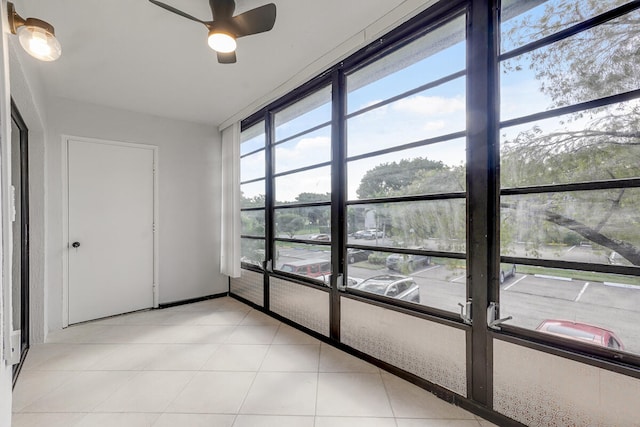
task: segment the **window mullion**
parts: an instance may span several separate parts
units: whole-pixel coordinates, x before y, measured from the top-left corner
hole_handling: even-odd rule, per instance
[[[275,167],[274,156],[274,148],[273,143],[275,134],[273,122],[274,118],[274,114],[268,111],[265,114],[265,141],[266,145],[265,150],[265,235],[266,239],[265,252],[266,267],[275,265],[275,256],[275,216],[274,207],[275,203],[274,184],[274,171]],[[264,309],[270,311],[270,301],[269,284],[271,268],[265,268],[264,281]]]
[[[470,368],[469,394],[472,399],[488,407],[492,407],[492,345],[487,326],[487,307],[491,301],[496,301],[499,267],[499,152],[497,126],[499,104],[497,74],[497,54],[498,44],[496,37],[498,4],[497,0],[472,1],[469,17],[468,48],[467,113],[467,189],[468,193],[467,216],[467,231],[468,295],[471,300],[473,321],[470,347],[467,354]]]
[[[331,216],[332,248],[331,252],[332,268],[330,314],[330,333],[332,339],[340,341],[340,296],[336,280],[339,275],[345,275],[346,216],[346,121],[345,117],[346,111],[346,79],[342,69],[338,69],[333,73],[332,94],[332,176]]]

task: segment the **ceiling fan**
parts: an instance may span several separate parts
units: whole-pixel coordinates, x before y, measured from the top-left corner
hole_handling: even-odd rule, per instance
[[[227,64],[236,62],[236,39],[242,37],[264,32],[271,30],[275,24],[276,14],[276,6],[272,3],[255,8],[239,15],[233,16],[235,9],[235,0],[209,0],[212,13],[213,20],[209,21],[201,20],[171,6],[156,0],[148,0],[152,3],[164,9],[191,20],[205,25],[209,29],[208,42],[209,46],[217,52],[218,63]]]

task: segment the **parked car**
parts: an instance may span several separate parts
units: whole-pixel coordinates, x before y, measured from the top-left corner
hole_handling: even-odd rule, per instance
[[[545,319],[535,330],[573,340],[618,350],[624,350],[624,346],[618,336],[612,331],[596,326],[584,323],[580,323],[567,320]]]
[[[408,254],[391,254],[386,259],[386,266],[389,270],[401,272],[407,271],[410,272],[414,271],[419,268],[427,266],[431,264],[431,256]]]
[[[503,284],[507,278],[515,277],[516,269],[516,265],[514,264],[501,264],[500,267],[499,284]]]
[[[358,284],[349,287],[374,294],[381,295],[411,302],[420,303],[420,289],[412,277],[400,275],[379,275],[366,279]]]
[[[370,240],[377,238],[383,238],[384,236],[384,232],[380,230],[374,229],[366,229],[362,235],[362,238]]]
[[[348,276],[346,280],[346,286],[349,287],[353,287],[357,285],[363,281],[363,279],[355,277]],[[326,274],[315,278],[322,281],[326,286],[330,286],[330,274]]]
[[[328,234],[315,234],[310,236],[310,240],[325,241],[330,241],[331,239],[330,235]]]
[[[374,252],[370,250],[356,249],[351,248],[347,250],[347,263],[352,264],[356,262],[366,261],[371,253]]]
[[[366,233],[366,231],[364,230],[358,230],[352,234],[353,238],[358,239],[362,239]]]
[[[329,260],[314,259],[310,260],[301,260],[284,263],[278,270],[289,273],[313,277],[317,277],[331,273],[331,265]]]

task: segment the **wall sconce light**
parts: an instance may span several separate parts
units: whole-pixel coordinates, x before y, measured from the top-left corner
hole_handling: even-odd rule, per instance
[[[21,45],[27,53],[36,58],[43,61],[53,61],[59,58],[61,54],[61,46],[54,34],[54,27],[48,23],[42,20],[34,18],[29,18],[25,19],[18,15],[13,4],[14,3],[8,2],[8,17],[10,29],[13,34],[17,34]]]

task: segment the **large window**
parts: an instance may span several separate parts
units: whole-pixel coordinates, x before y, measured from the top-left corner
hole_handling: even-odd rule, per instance
[[[242,208],[241,213],[241,250],[242,262],[262,268],[265,257],[266,222],[265,213],[266,189],[265,128],[263,121],[241,132],[241,191],[242,197],[241,204]]]
[[[328,285],[331,272],[331,135],[331,85],[315,91],[276,113],[274,117],[275,135],[273,143],[274,161],[274,187],[273,200],[276,207],[274,211],[275,248],[274,267],[276,271],[303,277],[319,284]]]
[[[243,267],[256,268],[271,260],[265,273],[331,293],[332,331],[339,330],[341,297],[375,302],[395,309],[437,317],[471,332],[475,355],[487,353],[477,344],[517,336],[538,344],[556,345],[613,360],[625,353],[624,362],[638,364],[640,352],[640,117],[640,4],[636,1],[504,0],[500,6],[495,51],[489,42],[494,20],[482,21],[482,11],[471,2],[440,2],[428,13],[337,65],[246,120],[242,131]],[[492,323],[492,302],[501,318],[512,317],[500,324]],[[497,61],[486,61],[485,48]]]
[[[500,288],[501,314],[512,316],[511,324],[574,342],[640,354],[640,276],[637,268],[640,264],[640,122],[639,75],[637,71],[640,10],[616,9],[623,1],[581,2],[554,0],[546,2],[511,1],[507,3],[502,23],[501,88],[501,252],[505,263],[515,269],[514,274],[504,280]]]
[[[466,120],[465,33],[466,21],[464,15],[445,22],[403,47],[347,75],[347,138],[347,286],[352,290],[387,296],[452,312],[458,311],[458,304],[466,301],[466,275],[465,260],[466,238],[466,206],[465,137]]]

